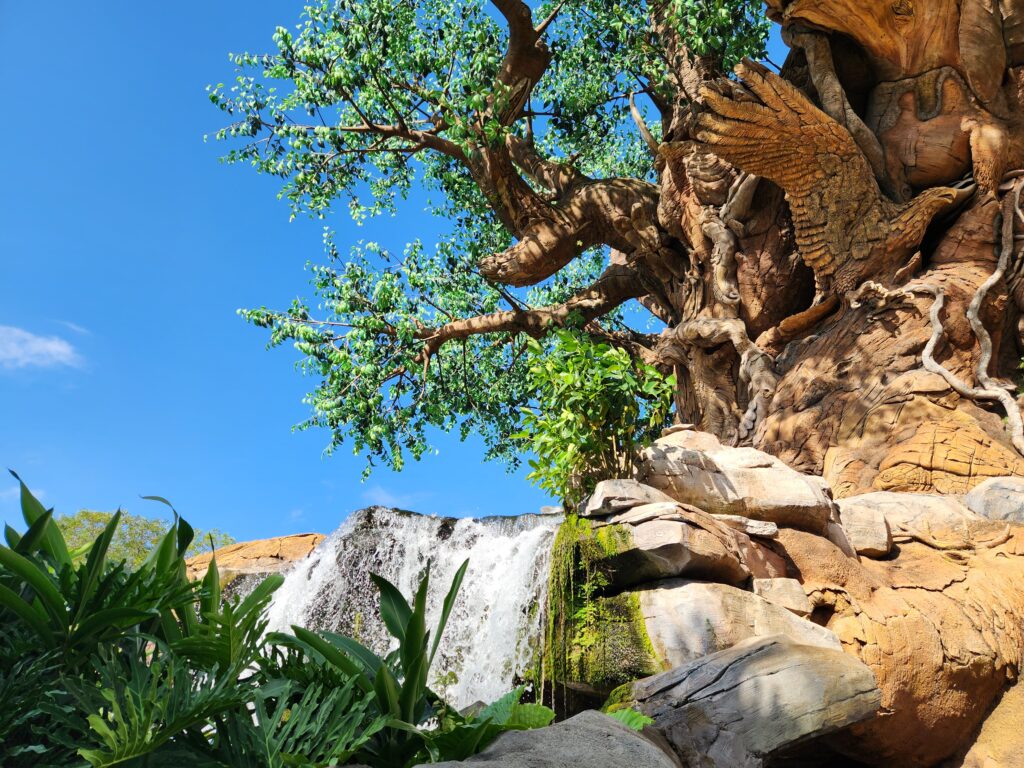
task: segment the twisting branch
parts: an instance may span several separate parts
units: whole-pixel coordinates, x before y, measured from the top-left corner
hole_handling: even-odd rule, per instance
[[[980,319],[979,313],[989,290],[1003,279],[1014,248],[1014,219],[1019,209],[1021,191],[1024,184],[1023,180],[1015,184],[1013,192],[1004,198],[1002,213],[1001,240],[998,246],[998,260],[996,270],[978,289],[967,311],[967,317],[978,340],[981,350],[976,370],[979,387],[971,387],[934,359],[935,350],[943,335],[944,331],[940,316],[945,300],[944,290],[940,287],[928,285],[911,288],[912,292],[933,295],[934,299],[930,312],[933,333],[922,354],[922,358],[925,369],[942,377],[953,390],[963,397],[973,400],[998,401],[1005,411],[1012,443],[1019,454],[1024,455],[1024,418],[1012,395],[989,375],[988,370],[992,355],[992,339]]]

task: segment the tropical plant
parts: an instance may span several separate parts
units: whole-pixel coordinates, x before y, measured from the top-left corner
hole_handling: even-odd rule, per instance
[[[381,595],[381,614],[398,647],[382,659],[351,639],[294,628],[296,634],[266,634],[266,608],[283,577],[271,575],[243,599],[224,599],[215,559],[200,584],[189,583],[184,566],[193,531],[179,515],[137,568],[107,558],[120,521],[116,513],[77,558],[52,518],[22,482],[22,512],[28,527],[23,535],[7,527],[7,546],[0,547],[0,754],[3,768],[27,766],[195,766],[199,768],[321,768],[358,759],[379,768],[403,768],[414,763],[466,757],[482,748],[501,731],[546,725],[554,714],[540,705],[520,703],[520,688],[473,716],[462,716],[447,705],[427,686],[427,677],[468,564],[463,564],[452,582],[433,636],[425,627],[429,566],[411,605],[385,578],[373,576]]]
[[[297,626],[293,627],[294,636],[276,635],[271,638],[274,642],[295,648],[355,679],[361,688],[374,696],[376,711],[388,718],[387,723],[356,756],[375,768],[403,768],[417,763],[468,757],[483,748],[501,731],[541,727],[548,724],[554,716],[553,711],[543,705],[519,703],[524,689],[517,689],[475,715],[464,716],[448,707],[428,686],[428,675],[468,565],[467,560],[457,571],[447,593],[432,637],[426,626],[426,610],[430,576],[429,564],[410,605],[395,586],[381,576],[370,575],[380,592],[380,612],[385,625],[398,646],[383,659],[353,639],[332,633],[314,633]]]
[[[564,330],[554,332],[547,346],[531,339],[529,346],[531,356],[530,381],[537,394],[536,404],[523,409],[523,430],[515,436],[538,457],[530,462],[530,478],[542,488],[563,499],[567,508],[573,508],[602,479],[631,476],[640,446],[657,437],[666,423],[673,401],[674,379],[633,358],[625,351]]]

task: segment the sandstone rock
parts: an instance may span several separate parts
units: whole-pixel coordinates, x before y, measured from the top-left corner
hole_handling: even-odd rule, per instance
[[[852,497],[837,502],[840,509],[842,527],[849,542],[857,553],[868,557],[879,558],[887,556],[892,549],[893,543],[890,526],[882,509],[869,501],[865,504],[864,497]]]
[[[431,764],[431,768],[456,768],[461,765],[484,765],[496,768],[567,768],[571,766],[584,766],[590,768],[680,768],[679,762],[642,735],[611,718],[596,711],[586,711],[570,719],[542,729],[506,732],[480,754],[461,762],[453,761]]]
[[[1024,478],[1012,477],[990,478],[980,484],[964,497],[964,504],[973,512],[988,519],[1012,521],[1020,523],[1024,522]]]
[[[643,504],[625,511],[616,513],[602,520],[598,520],[595,524],[625,524],[638,525],[647,521],[659,519],[679,519],[680,506],[678,502],[672,501]]]
[[[215,554],[219,571],[223,579],[239,576],[263,576],[282,571],[292,563],[308,556],[325,537],[321,534],[307,533],[233,544],[216,550]],[[187,560],[187,572],[190,579],[199,580],[206,574],[213,553],[204,553]]]
[[[743,532],[752,537],[772,539],[777,538],[778,534],[778,527],[774,522],[759,520],[753,520],[749,518],[733,515],[712,515],[716,520],[730,527]]]
[[[731,648],[693,661],[689,664],[635,683],[631,693],[638,709],[655,720],[655,727],[664,733],[685,764],[705,768],[759,768],[772,753],[803,740],[828,734],[872,716],[878,709],[881,698],[871,671],[855,658],[836,649],[794,644],[783,636],[751,638]]]
[[[856,558],[857,554],[856,550],[849,540],[847,533],[841,524],[836,520],[830,520],[827,526],[826,533],[826,538],[840,549],[843,553],[852,558]]]
[[[973,737],[997,697],[1024,661],[1024,526],[984,520],[942,503],[933,505],[939,514],[932,523],[920,512],[920,499],[909,502],[919,513],[903,517],[919,533],[897,536],[899,547],[888,560],[850,559],[824,538],[791,529],[781,529],[779,541],[772,543],[792,562],[819,617],[842,643],[845,650],[869,666],[878,680],[884,715],[853,726],[847,734],[828,737],[829,745],[867,765],[907,768],[933,768],[957,753]]]
[[[812,611],[812,606],[799,581],[789,578],[772,578],[762,579],[754,578],[752,585],[753,593],[773,604],[783,608],[798,616],[805,617],[810,615]]]
[[[587,517],[605,516],[625,511],[641,505],[659,502],[673,502],[673,498],[651,487],[631,479],[615,479],[598,482],[594,492],[588,500],[582,512],[582,516]]]
[[[769,547],[748,537],[738,536],[737,541],[740,551],[740,559],[754,578],[781,578],[787,576],[788,570],[786,561]]]
[[[669,495],[678,501],[695,506],[709,513],[735,515],[818,532],[825,531],[833,506],[820,479],[813,479],[791,469],[778,459],[752,448],[723,447],[714,436],[701,432],[681,431],[660,439],[642,453],[637,472],[637,479]]]
[[[1001,768],[1024,764],[1024,730],[1020,727],[1024,719],[1024,685],[1017,683],[1005,692],[994,709],[985,720],[977,736],[964,756],[952,763],[951,768]]]
[[[748,638],[783,635],[796,643],[820,646],[838,650],[841,646],[835,634],[756,595],[727,585],[687,581],[676,579],[662,582],[639,592],[640,604],[648,635],[658,657],[667,666],[680,666],[700,657],[726,649]]]

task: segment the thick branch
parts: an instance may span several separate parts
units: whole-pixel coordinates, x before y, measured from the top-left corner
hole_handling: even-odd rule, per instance
[[[523,333],[536,338],[542,336],[552,328],[563,326],[573,318],[589,323],[607,314],[630,299],[641,296],[644,290],[633,269],[620,265],[611,265],[592,285],[576,294],[563,304],[529,310],[509,310],[451,322],[437,329],[422,332],[421,337],[425,343],[423,353],[424,359],[432,356],[445,344],[453,340],[465,339],[475,335],[493,333]]]

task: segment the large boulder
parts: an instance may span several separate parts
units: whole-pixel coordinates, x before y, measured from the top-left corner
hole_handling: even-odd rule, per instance
[[[1003,520],[1024,523],[1024,478],[1014,477],[989,478],[977,486],[964,497],[964,504],[974,513],[991,520]]]
[[[673,498],[654,488],[630,479],[612,479],[599,482],[581,511],[583,517],[600,517],[626,511],[638,506],[661,502],[673,502]]]
[[[542,729],[506,732],[481,753],[464,761],[453,761],[431,764],[431,768],[457,768],[461,766],[492,766],[496,768],[568,768],[573,765],[588,768],[680,768],[680,763],[647,738],[612,718],[595,711],[587,711],[565,721]]]
[[[232,544],[218,549],[213,553],[204,553],[189,559],[186,564],[188,577],[197,581],[205,575],[212,557],[216,557],[217,566],[222,578],[254,577],[259,578],[281,571],[310,554],[325,537],[317,533],[306,533]]]
[[[676,580],[663,581],[637,592],[648,636],[658,658],[665,667],[681,666],[701,657],[729,648],[749,638],[781,635],[798,644],[815,645],[839,651],[841,645],[834,633],[752,593],[721,584]]]
[[[885,506],[870,502],[872,497],[878,494],[871,494],[867,496],[858,496],[838,500],[842,528],[850,545],[857,554],[875,558],[886,557],[892,549],[893,541],[890,525],[883,510]]]
[[[829,734],[875,715],[882,700],[871,671],[854,657],[837,649],[795,644],[783,636],[750,639],[672,670],[634,683],[630,692],[631,703],[655,721],[655,727],[663,733],[686,765],[704,768],[761,768],[765,758],[782,749],[815,737]]]
[[[770,522],[820,533],[825,531],[833,511],[833,504],[823,480],[794,471],[778,459],[752,448],[736,448],[724,446],[711,434],[692,431],[677,431],[660,439],[642,453],[636,475],[638,481],[662,491],[680,502],[692,505],[709,513],[733,515]]]

